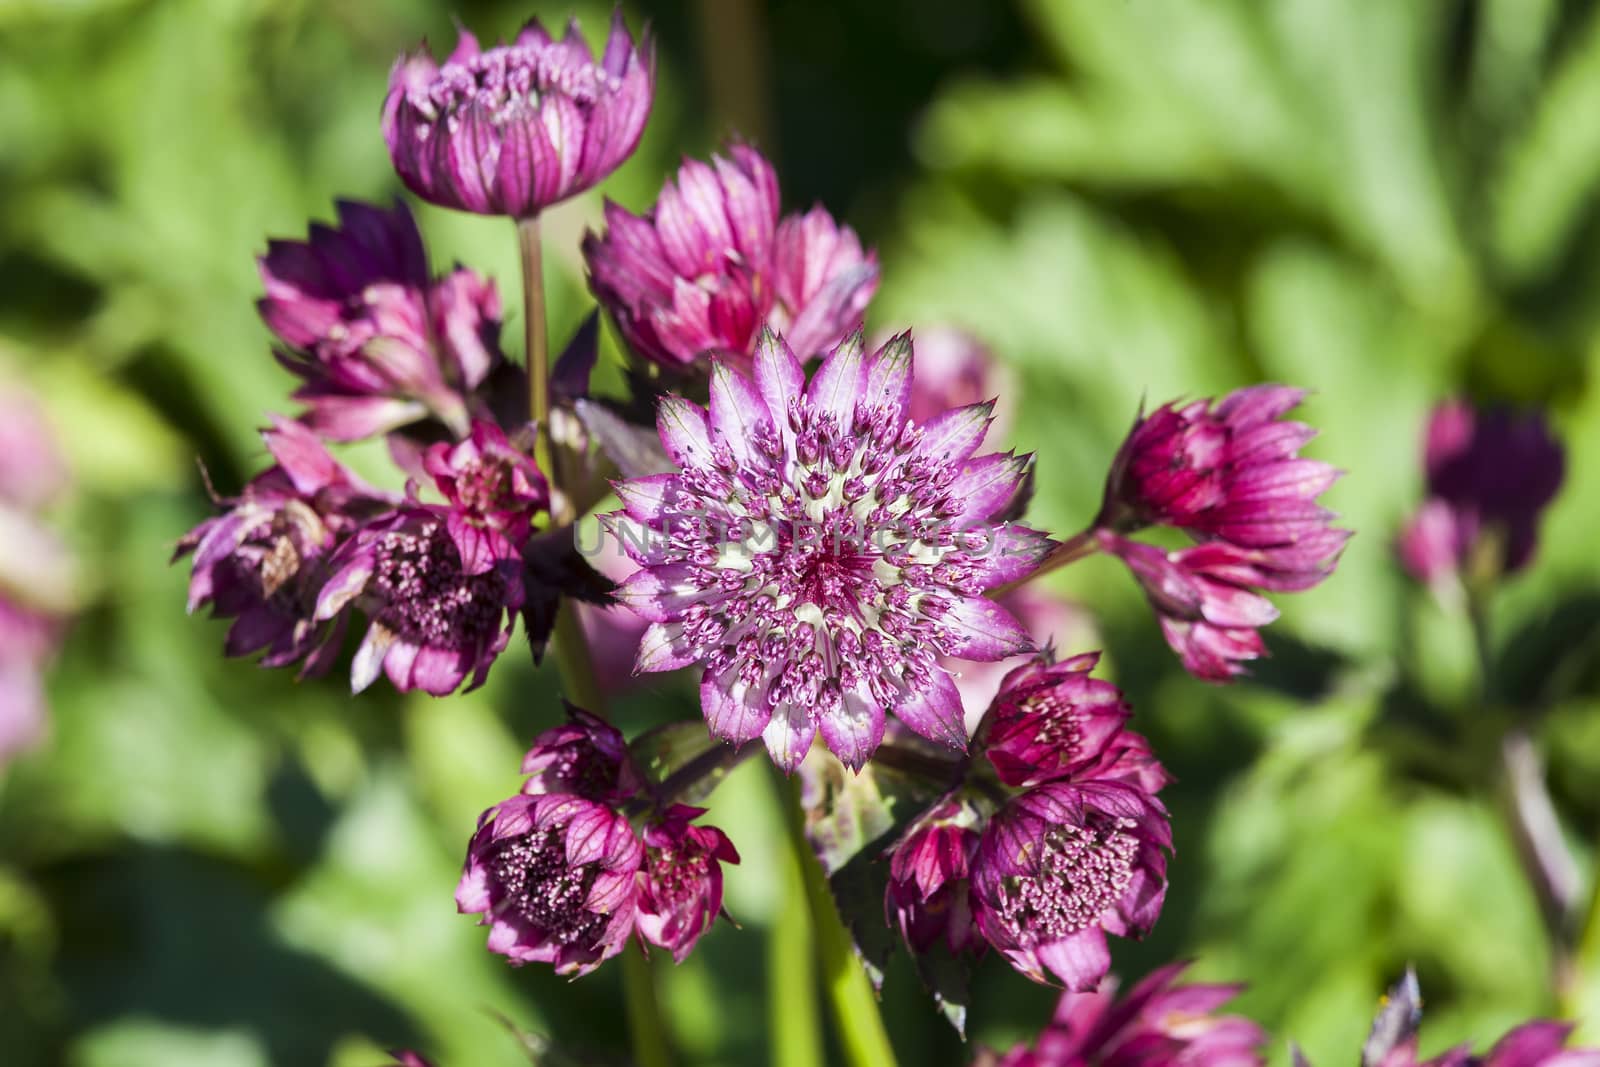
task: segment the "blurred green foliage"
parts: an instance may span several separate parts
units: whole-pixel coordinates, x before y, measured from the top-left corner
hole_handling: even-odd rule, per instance
[[[1487,740],[1514,714],[1529,717],[1544,744],[1557,803],[1587,870],[1600,826],[1600,570],[1590,544],[1600,492],[1600,9],[1580,0],[1033,0],[996,4],[776,0],[766,8],[755,107],[711,92],[727,60],[701,50],[709,4],[650,7],[660,36],[658,104],[642,149],[604,190],[633,208],[647,204],[679,153],[712,148],[734,114],[755,115],[782,164],[788,206],[820,196],[879,246],[886,274],[873,325],[961,324],[989,341],[1020,379],[1013,444],[1040,453],[1036,524],[1071,533],[1092,513],[1106,464],[1141,400],[1206,394],[1268,377],[1314,388],[1305,416],[1325,431],[1314,451],[1350,472],[1331,497],[1357,535],[1333,581],[1290,599],[1254,681],[1214,690],[1183,676],[1123,573],[1092,560],[1051,581],[1100,613],[1111,661],[1157,751],[1180,778],[1168,795],[1178,843],[1167,913],[1148,942],[1116,946],[1117,969],[1131,977],[1175,956],[1196,957],[1200,977],[1250,982],[1240,1006],[1323,1064],[1353,1059],[1380,989],[1413,960],[1429,1002],[1424,1051],[1564,1010],[1600,1041],[1600,932],[1567,1004],[1553,1000],[1539,916],[1498,816]],[[83,0],[0,3],[0,369],[41,392],[73,463],[77,490],[59,518],[93,577],[93,594],[53,675],[53,737],[0,777],[0,1048],[8,1065],[376,1064],[382,1046],[417,1044],[446,1067],[525,1063],[505,1020],[579,1047],[620,1050],[619,980],[608,968],[574,985],[491,957],[449,899],[472,819],[513,787],[522,744],[559,714],[554,677],[509,654],[480,693],[437,701],[305,683],[220,658],[221,627],[182,615],[186,574],[164,566],[175,539],[208,509],[195,455],[226,493],[261,462],[253,430],[288,390],[255,316],[253,254],[330,212],[332,198],[396,193],[376,121],[391,58],[422,35],[448,42],[450,11],[418,0]],[[1540,563],[1501,598],[1493,622],[1508,708],[1477,708],[1466,624],[1407,583],[1391,563],[1390,536],[1420,492],[1416,439],[1430,402],[1454,390],[1550,407],[1569,448],[1569,483],[1547,519]],[[658,967],[680,1050],[688,1063],[768,1062],[767,928],[789,902],[776,791],[764,769],[747,764],[710,801],[744,857],[727,890],[733,914],[683,967]],[[884,1006],[902,1063],[960,1063],[964,1057],[903,959],[889,969]],[[971,1019],[976,1040],[1000,1043],[1038,1028],[1053,999],[990,959],[979,973]],[[503,223],[420,209],[434,257],[513,277],[514,245]],[[587,311],[575,243],[600,201],[594,194],[552,213],[554,333]],[[633,728],[697,714],[691,693],[656,687],[624,700],[619,717]],[[512,3],[473,3],[459,14],[484,36],[510,33],[527,13]],[[604,4],[579,3],[585,26],[602,26]]]

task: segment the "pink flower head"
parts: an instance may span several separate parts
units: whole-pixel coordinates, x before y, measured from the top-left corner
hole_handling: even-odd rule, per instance
[[[469,845],[464,872],[455,894],[459,912],[481,914],[480,925],[489,925],[488,947],[519,965],[532,961],[552,964],[557,973],[582,975],[621,951],[633,926],[637,874],[643,860],[643,847],[624,816],[600,803],[572,795],[516,795],[485,811]]]
[[[1165,808],[1153,797],[1123,782],[1050,783],[1017,796],[986,825],[972,866],[973,908],[980,933],[1021,973],[1041,983],[1050,975],[1073,991],[1094,989],[1111,964],[1105,934],[1141,937],[1158,917],[1166,890],[1164,849],[1170,849],[1171,837]]]
[[[408,188],[431,203],[479,214],[526,218],[588,189],[613,172],[636,148],[652,106],[654,77],[647,39],[637,48],[617,10],[603,56],[597,64],[574,19],[562,41],[554,41],[536,19],[529,22],[511,44],[481,50],[474,36],[462,30],[455,50],[441,66],[424,49],[396,61],[381,121],[393,164]]]
[[[623,735],[613,726],[586,710],[568,705],[569,722],[542,732],[524,758],[521,771],[530,776],[523,788],[525,794],[572,794],[611,805],[621,804],[636,795],[642,784],[632,761]]]
[[[1331,514],[1314,499],[1335,482],[1340,473],[1328,464],[1297,457],[1298,450],[1316,435],[1309,426],[1279,418],[1302,401],[1304,391],[1274,384],[1240,389],[1215,404],[1202,399],[1181,408],[1165,405],[1138,421],[1114,461],[1098,526],[1126,533],[1151,524],[1179,527],[1202,539],[1216,539],[1262,551],[1293,550],[1310,540],[1327,549],[1319,560],[1330,569],[1342,536],[1325,545]]]
[[[440,442],[429,447],[423,457],[423,467],[450,505],[449,530],[470,570],[480,566],[484,559],[509,558],[529,540],[535,515],[549,506],[548,484],[531,456],[512,446],[501,427],[492,423],[475,419],[468,438],[454,443]]]
[[[276,464],[248,484],[237,498],[218,500],[225,512],[200,524],[179,542],[174,559],[193,554],[188,611],[211,605],[213,616],[234,619],[224,646],[227,656],[241,656],[265,649],[260,665],[271,668],[303,661],[302,676],[326,671],[338,649],[338,624],[331,635],[327,618],[316,618],[317,599],[329,574],[329,560],[340,540],[365,521],[398,503],[396,499],[371,488],[335,460],[308,427],[277,418],[263,436]]]
[[[1534,556],[1541,513],[1559,491],[1564,475],[1564,451],[1538,412],[1521,417],[1503,409],[1477,410],[1465,401],[1450,401],[1437,408],[1430,419],[1425,444],[1429,499],[1401,535],[1399,547],[1402,562],[1417,579],[1435,585],[1475,566],[1497,574],[1512,573],[1525,567]]]
[[[643,637],[635,669],[652,672],[703,663],[702,704],[712,734],[738,744],[761,735],[776,763],[792,773],[820,731],[828,747],[850,767],[860,769],[881,741],[887,711],[922,736],[962,749],[967,738],[959,694],[939,655],[988,662],[1033,650],[1033,643],[1017,621],[981,593],[1030,572],[1052,543],[1043,534],[992,518],[1015,494],[1029,460],[1009,454],[975,455],[987,428],[988,405],[956,409],[918,426],[905,417],[913,358],[908,334],[864,356],[859,333],[838,346],[806,385],[802,366],[782,340],[768,331],[756,351],[753,381],[721,361],[713,366],[709,411],[676,397],[665,397],[657,411],[662,442],[681,472],[621,482],[616,489],[626,509],[609,517],[610,527],[641,569],[618,589],[618,598],[652,623]]]
[[[501,358],[498,347],[501,307],[493,284],[462,268],[436,282],[430,281],[422,239],[407,208],[398,201],[391,210],[345,200],[338,205],[340,227],[312,225],[308,241],[271,241],[259,264],[267,295],[257,305],[266,324],[288,346],[277,353],[282,364],[305,381],[294,395],[307,406],[306,421],[320,434],[333,440],[357,440],[431,415],[460,432],[466,425],[468,392],[478,386]]]
[[[960,329],[942,326],[919,329],[917,341],[917,370],[908,407],[912,421],[923,422],[947,409],[998,398],[992,434],[1003,435],[1009,423],[1007,400],[1013,384],[1007,370],[978,339]]]
[[[1265,655],[1265,646],[1258,630],[1277,618],[1277,609],[1258,591],[1300,588],[1307,577],[1303,571],[1276,569],[1281,554],[1238,547],[1224,542],[1209,542],[1172,552],[1103,532],[1098,535],[1100,545],[1128,565],[1158,616],[1165,639],[1190,673],[1204,680],[1224,682],[1244,672],[1243,663]]]
[[[25,509],[37,509],[49,503],[64,490],[69,479],[68,469],[38,399],[25,389],[11,383],[2,383],[0,387],[0,504],[8,504]]]
[[[453,508],[414,504],[397,510],[364,526],[341,545],[328,564],[334,572],[316,600],[317,620],[338,619],[353,604],[370,618],[369,628],[351,664],[352,691],[361,692],[382,673],[401,691],[416,689],[438,696],[452,692],[470,677],[470,689],[482,684],[495,658],[507,647],[516,614],[524,599],[521,557],[501,538],[488,538],[459,522],[459,515]]]
[[[1239,1016],[1214,1014],[1240,991],[1240,986],[1213,984],[1173,985],[1187,966],[1186,962],[1164,966],[1146,977],[1124,997],[1115,998],[1115,985],[1097,992],[1064,992],[1052,1019],[1032,1049],[1021,1045],[993,1063],[993,1067],[1249,1067],[1262,1067],[1266,1034],[1254,1022]]]
[[[1132,711],[1114,684],[1088,676],[1099,659],[1098,651],[1055,663],[1033,661],[1013,670],[1002,684],[982,729],[982,749],[1004,785],[1022,789],[1066,777],[1093,765],[1122,730]]]
[[[637,930],[647,941],[672,952],[675,962],[682,962],[722,909],[723,880],[721,863],[739,863],[738,853],[721,829],[690,825],[705,810],[676,803],[644,831],[645,860],[640,870],[636,912]]]
[[[849,228],[838,226],[822,208],[779,221],[779,182],[770,164],[752,147],[735,143],[726,158],[714,156],[710,164],[687,159],[649,214],[638,217],[607,201],[605,235],[587,234],[583,247],[592,289],[637,354],[668,368],[684,369],[709,356],[746,366],[763,323],[782,333],[803,360],[829,349],[858,326],[877,283],[876,262]]]
[[[898,929],[911,953],[923,954],[942,942],[954,954],[981,951],[985,943],[975,928],[969,897],[969,880],[971,864],[979,842],[979,816],[969,803],[950,797],[931,808],[919,818],[889,852],[890,871],[885,896],[886,919],[891,928]]]

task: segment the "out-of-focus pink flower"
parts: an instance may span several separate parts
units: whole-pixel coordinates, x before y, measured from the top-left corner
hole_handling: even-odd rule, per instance
[[[357,440],[432,415],[458,432],[465,432],[470,395],[499,361],[500,300],[492,284],[464,268],[431,282],[421,236],[405,204],[398,202],[390,210],[346,200],[338,205],[339,227],[312,225],[307,241],[272,240],[259,264],[267,295],[257,305],[266,324],[286,344],[277,354],[281,363],[305,382],[293,395],[308,407],[304,418],[319,434],[333,440]]]
[[[990,819],[983,832],[972,868],[972,901],[979,931],[1019,972],[1041,983],[1054,979],[1074,991],[1094,990],[1111,966],[1106,934],[1138,938],[1150,929],[1160,912],[1166,889],[1165,867],[1171,836],[1166,811],[1157,799],[1122,781],[1053,782],[1018,795]]]
[[[1239,992],[1240,986],[1212,984],[1174,985],[1188,964],[1178,962],[1156,970],[1121,998],[1116,998],[1114,984],[1097,992],[1067,992],[1062,995],[1053,1018],[1032,1048],[1022,1044],[1002,1057],[979,1057],[979,1067],[1260,1067],[1265,1061],[1261,1051],[1268,1037],[1258,1025],[1240,1016],[1216,1014],[1219,1008]]]
[[[642,639],[637,670],[656,671],[703,663],[702,704],[712,733],[737,744],[762,735],[775,763],[792,772],[820,732],[829,748],[851,767],[860,768],[877,748],[890,712],[929,740],[964,749],[967,737],[959,694],[938,655],[989,662],[1032,650],[1032,641],[1016,620],[981,594],[1032,571],[1052,543],[1043,534],[994,518],[1014,497],[1028,461],[1005,453],[974,457],[988,425],[988,405],[956,409],[918,427],[906,418],[913,352],[905,336],[866,356],[859,333],[840,345],[806,385],[801,364],[781,339],[767,331],[756,351],[754,381],[720,361],[712,369],[709,412],[675,396],[662,400],[657,415],[662,442],[681,472],[625,481],[616,487],[625,509],[609,517],[611,527],[641,569],[618,590],[617,598],[653,623]]]
[[[954,954],[981,951],[985,944],[974,923],[970,901],[969,870],[979,842],[980,816],[971,804],[953,796],[927,810],[889,851],[890,870],[885,895],[885,914],[890,927],[898,930],[912,954],[923,954],[942,942]]]
[[[530,775],[522,791],[530,795],[557,793],[573,794],[614,806],[625,802],[638,792],[642,783],[630,757],[625,739],[617,729],[588,711],[568,705],[569,722],[544,731],[537,738],[523,760],[522,773]]]
[[[676,962],[682,962],[722,910],[723,880],[721,863],[739,863],[739,855],[725,834],[715,827],[691,825],[705,810],[675,803],[644,831],[645,859],[640,869],[636,913],[637,930],[644,939],[671,952]]]
[[[914,331],[917,363],[908,410],[913,421],[925,421],[945,410],[987,401],[995,401],[991,434],[1002,438],[1010,427],[1014,381],[1006,366],[994,357],[981,341],[963,330],[947,326],[923,326]],[[875,339],[880,345],[889,339],[886,334]]]
[[[778,180],[770,164],[752,147],[734,143],[727,158],[715,155],[710,164],[687,159],[650,212],[637,217],[608,200],[604,235],[587,234],[583,246],[592,288],[636,353],[669,369],[684,369],[714,356],[747,366],[760,328],[770,322],[803,361],[828,350],[858,326],[877,283],[876,261],[849,228],[839,226],[822,208],[780,221]]]
[[[1538,411],[1521,417],[1501,408],[1479,411],[1463,400],[1445,402],[1430,417],[1424,451],[1429,498],[1399,536],[1400,561],[1415,578],[1438,588],[1470,570],[1489,577],[1517,572],[1527,566],[1536,551],[1539,519],[1560,488],[1564,475],[1564,452]]]
[[[61,619],[28,608],[10,599],[0,590],[0,767],[4,767],[13,757],[37,744],[45,733],[47,709],[43,681],[43,670],[59,644],[65,626]]]
[[[615,170],[637,147],[652,105],[654,77],[648,39],[636,47],[617,9],[603,56],[597,63],[573,20],[563,40],[554,41],[536,19],[529,22],[511,44],[481,50],[474,35],[462,30],[455,50],[441,66],[424,49],[398,60],[392,72],[381,124],[394,166],[407,187],[424,199],[442,206],[481,214],[528,218],[595,185]]]
[[[634,924],[636,878],[644,857],[643,847],[626,819],[608,806],[576,796],[518,794],[485,811],[470,845],[456,897],[459,912],[482,915],[481,924],[489,926],[488,948],[519,964],[537,962],[552,964],[557,973],[582,975],[621,951]]]
[[[398,499],[370,487],[333,458],[309,428],[277,418],[262,437],[277,464],[247,484],[238,497],[218,500],[224,513],[201,523],[179,542],[174,559],[193,554],[188,611],[210,605],[213,616],[234,619],[225,643],[226,655],[241,656],[265,649],[261,666],[274,667],[301,662],[304,676],[326,671],[337,652],[339,626],[329,627],[315,617],[315,606],[329,572],[328,563],[340,539],[362,523],[399,503]]]
[[[0,501],[22,509],[37,509],[47,504],[65,490],[69,480],[69,472],[38,401],[30,392],[8,384],[0,384]]]

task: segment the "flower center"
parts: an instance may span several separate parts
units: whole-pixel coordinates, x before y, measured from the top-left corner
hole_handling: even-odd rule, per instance
[[[1040,851],[1033,872],[1007,880],[1002,889],[1001,914],[1026,943],[1036,943],[1066,936],[1096,924],[1102,915],[1119,901],[1130,882],[1139,842],[1126,831],[1135,826],[1131,819],[1092,816],[1087,826],[1066,825],[1049,828],[1039,845]]]
[[[659,849],[652,849],[649,854],[649,875],[652,888],[659,901],[674,904],[689,900],[698,895],[705,883],[709,872],[709,859],[702,849],[691,847],[671,846]]]
[[[395,530],[378,541],[372,589],[385,603],[378,617],[402,637],[427,646],[461,650],[478,648],[490,640],[500,624],[508,591],[506,578],[497,568],[476,576],[462,573],[459,551],[440,523],[430,521],[413,530]]]
[[[574,62],[573,48],[562,45],[502,45],[482,52],[463,62],[446,62],[435,80],[419,94],[414,94],[412,103],[426,112],[451,115],[473,106],[482,107],[495,125],[503,125],[538,114],[543,96],[559,95],[588,110],[603,94],[620,89],[620,81],[592,62]]]
[[[593,864],[574,868],[567,863],[564,837],[558,829],[552,828],[541,833],[509,838],[499,843],[487,863],[494,884],[499,888],[498,910],[508,910],[563,945],[592,945],[603,934],[608,918],[585,907],[598,870]]]

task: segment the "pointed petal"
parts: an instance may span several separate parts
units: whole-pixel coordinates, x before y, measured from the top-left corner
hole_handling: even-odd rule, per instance
[[[1034,651],[1035,646],[1026,629],[1005,609],[985,597],[966,597],[954,602],[941,621],[948,655],[980,662],[990,662]]]
[[[885,709],[863,688],[859,690],[845,690],[838,706],[821,717],[821,731],[828,748],[847,766],[858,773],[877,749],[882,739],[885,726]]]
[[[715,736],[740,745],[761,734],[771,717],[771,711],[766,704],[765,685],[753,688],[739,679],[736,670],[728,669],[716,676],[708,675],[701,682],[702,707],[710,730]]]
[[[762,732],[762,738],[774,763],[787,774],[793,774],[808,753],[818,731],[817,716],[799,705],[785,702],[774,710],[771,718]]]
[[[671,459],[681,468],[709,465],[711,458],[710,430],[707,412],[695,404],[678,396],[668,395],[660,400],[657,410],[657,424],[662,443]]]
[[[683,627],[678,623],[653,623],[641,634],[634,670],[635,674],[675,670],[688,666],[698,660],[695,651],[682,637]]]
[[[757,340],[754,356],[755,382],[773,419],[780,424],[786,419],[789,401],[801,395],[805,385],[804,369],[784,339],[767,327],[763,327]]]
[[[819,367],[807,388],[806,398],[818,409],[831,413],[845,425],[849,424],[861,391],[864,341],[859,329],[841,342]]]
[[[982,442],[992,420],[993,402],[988,401],[945,411],[922,426],[923,437],[917,448],[917,453],[942,462],[964,464]]]
[[[889,405],[898,418],[903,418],[910,400],[913,381],[913,363],[911,337],[909,332],[897,335],[884,344],[868,363],[864,400],[870,405]]]
[[[959,691],[949,673],[940,668],[934,670],[932,684],[924,691],[910,694],[892,709],[896,717],[921,736],[935,742],[964,751],[967,741],[963,707]]]
[[[753,443],[759,435],[773,434],[773,418],[759,390],[751,381],[719,360],[713,364],[710,392],[710,427],[742,464],[765,464],[765,460]]]

